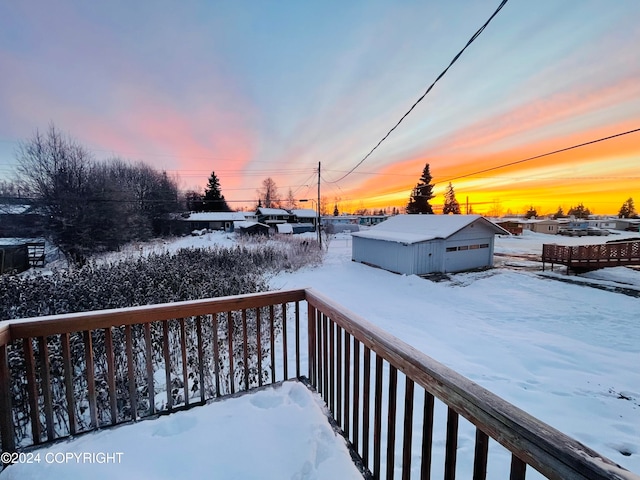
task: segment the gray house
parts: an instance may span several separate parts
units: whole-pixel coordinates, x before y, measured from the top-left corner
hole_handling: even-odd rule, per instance
[[[478,215],[397,215],[368,230],[352,233],[352,260],[402,274],[424,274],[436,272],[459,272],[493,265],[494,237],[497,234],[509,235],[509,232]]]
[[[195,213],[191,213],[183,216],[181,220],[188,223],[190,230],[210,229],[211,230],[223,230],[226,232],[234,232],[234,222],[239,221],[244,221],[246,216],[241,212],[199,212]]]

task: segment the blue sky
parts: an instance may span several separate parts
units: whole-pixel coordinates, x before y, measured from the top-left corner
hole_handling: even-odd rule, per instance
[[[219,175],[224,195],[231,200],[253,200],[263,178],[273,177],[284,195],[290,187],[298,198],[314,195],[314,169],[322,162],[324,195],[347,210],[364,206],[402,205],[427,162],[436,182],[597,138],[640,127],[640,25],[640,3],[635,0],[509,2],[421,104],[363,165],[339,183],[331,183],[359,162],[424,91],[497,7],[499,1],[415,2],[411,1],[293,2],[59,2],[27,1],[0,3],[0,177],[9,179],[15,165],[15,146],[52,122],[90,149],[98,159],[120,156],[180,174],[182,188],[203,187],[212,169]],[[638,193],[639,133],[595,147],[453,182],[459,198],[469,196],[479,211],[497,205],[515,212],[531,205],[554,211],[559,204],[568,207],[581,201],[599,213],[614,213],[625,199]],[[447,183],[435,185],[439,196]]]

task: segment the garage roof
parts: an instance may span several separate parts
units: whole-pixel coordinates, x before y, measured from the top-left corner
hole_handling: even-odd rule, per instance
[[[354,232],[352,236],[402,243],[410,244],[437,239],[445,239],[471,224],[481,223],[496,234],[508,234],[510,233],[479,215],[396,215],[366,231]]]

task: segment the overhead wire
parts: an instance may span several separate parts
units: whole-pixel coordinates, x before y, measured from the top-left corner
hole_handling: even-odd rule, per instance
[[[434,185],[472,176],[519,164],[520,164],[548,156],[586,146],[615,138],[634,133],[640,132],[640,127],[632,130],[627,131],[608,136],[556,150],[542,154],[515,161],[502,164],[492,167],[467,174],[451,177],[432,184]]]
[[[379,147],[415,108],[426,96],[433,88],[438,81],[443,77],[464,52],[480,35],[509,0],[502,0],[498,7],[485,23],[479,28],[460,51],[455,56],[448,65],[439,75],[420,97],[417,99],[409,109],[397,122],[381,139],[355,166],[344,175],[338,179],[327,183],[336,183],[342,181],[352,173],[369,158],[374,151]]]
[[[470,173],[453,177],[449,177],[445,179],[434,182],[430,185],[436,185],[463,178],[474,177],[480,174],[523,163],[560,153],[583,147],[605,141],[631,134],[640,132],[640,128],[634,129],[581,143],[519,160],[505,163],[496,166]],[[404,188],[404,189],[364,198],[373,198],[405,192],[411,188]],[[583,179],[592,178],[597,179],[610,178],[608,177],[574,177],[577,179]],[[632,179],[637,177],[610,177],[613,178],[619,178]],[[542,177],[545,179],[552,179],[555,177]],[[561,177],[564,179],[569,179],[572,177]]]

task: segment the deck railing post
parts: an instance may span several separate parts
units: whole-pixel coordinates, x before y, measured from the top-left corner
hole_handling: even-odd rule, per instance
[[[15,442],[14,427],[12,417],[11,394],[11,378],[8,364],[7,345],[1,345],[0,348],[0,436],[3,451],[13,452],[16,447]]]

